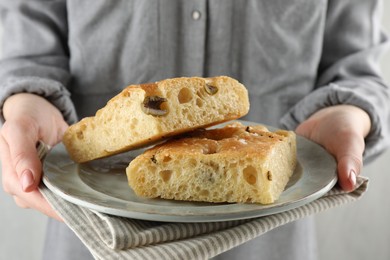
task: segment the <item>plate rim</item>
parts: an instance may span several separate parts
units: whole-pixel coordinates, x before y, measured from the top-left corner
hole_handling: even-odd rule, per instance
[[[301,136],[297,135],[297,150],[301,149],[304,144],[309,145],[317,150],[324,155],[329,162],[334,164],[329,168],[334,170],[333,174],[328,173],[334,175],[328,182],[323,184],[321,188],[294,201],[283,204],[269,204],[265,205],[259,204],[254,204],[236,203],[218,205],[211,203],[204,208],[211,210],[217,207],[233,207],[239,205],[241,209],[247,210],[236,211],[227,213],[216,213],[211,211],[201,215],[182,212],[179,214],[168,211],[162,212],[158,210],[162,206],[151,205],[147,205],[146,208],[154,208],[154,211],[139,210],[129,209],[128,204],[141,204],[133,201],[128,201],[108,195],[96,190],[84,183],[76,172],[72,172],[64,178],[75,178],[76,175],[79,179],[79,184],[86,188],[84,191],[93,196],[102,196],[112,202],[123,203],[123,208],[114,207],[110,205],[89,201],[79,196],[70,193],[65,188],[60,186],[52,180],[54,173],[49,170],[50,158],[56,153],[60,153],[70,160],[74,167],[79,168],[79,164],[72,161],[67,153],[65,148],[62,143],[57,144],[46,156],[43,162],[43,183],[55,194],[71,203],[88,208],[91,210],[112,215],[123,217],[145,220],[167,222],[214,222],[246,219],[265,216],[282,212],[305,205],[319,198],[331,190],[337,182],[336,163],[333,157],[323,148],[317,144]],[[264,125],[271,130],[275,130],[276,128],[259,123],[241,120],[234,120],[247,125]],[[194,207],[199,210],[202,206]],[[225,123],[213,127],[223,126]],[[175,203],[175,201],[170,202]]]

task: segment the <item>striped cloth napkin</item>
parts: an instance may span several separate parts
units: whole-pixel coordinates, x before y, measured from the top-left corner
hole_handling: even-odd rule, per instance
[[[277,227],[288,223],[326,210],[331,208],[355,201],[361,197],[367,189],[368,179],[364,177],[358,177],[356,189],[352,192],[346,193],[336,186],[321,198],[294,209],[272,215],[250,219],[220,222],[196,223],[176,223],[145,221],[114,216],[101,213],[70,203],[54,194],[42,184],[41,192],[65,222],[76,234],[91,252],[96,259],[208,259],[257,237]]]

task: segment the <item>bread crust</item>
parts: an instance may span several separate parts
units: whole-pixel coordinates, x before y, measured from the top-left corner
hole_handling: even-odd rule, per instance
[[[296,137],[294,132],[281,130],[271,132],[263,125],[245,126],[239,123],[233,123],[222,128],[210,130],[198,130],[177,139],[170,140],[165,143],[156,146],[146,151],[133,160],[126,169],[129,185],[138,196],[150,198],[160,198],[180,200],[212,202],[245,202],[267,204],[275,202],[283,191],[296,166]]]
[[[205,127],[240,118],[249,112],[249,100],[246,88],[236,80],[225,76],[208,78],[190,77],[167,79],[154,83],[129,86],[116,96],[109,100],[106,106],[97,111],[95,116],[85,118],[68,128],[63,137],[63,142],[69,154],[73,160],[80,163],[112,155],[151,144],[165,138],[193,130],[200,127]]]

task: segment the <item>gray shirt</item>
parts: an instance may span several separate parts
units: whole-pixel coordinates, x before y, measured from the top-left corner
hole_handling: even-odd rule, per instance
[[[323,107],[345,103],[359,106],[369,113],[373,127],[367,141],[367,157],[381,151],[387,142],[385,138],[389,130],[389,89],[379,76],[378,59],[385,47],[385,38],[380,30],[380,2],[376,0],[275,0],[271,1],[259,0],[202,0],[192,1],[170,0],[85,0],[81,1],[75,0],[2,0],[0,6],[4,30],[3,57],[0,63],[0,105],[11,94],[23,91],[32,92],[45,96],[59,108],[70,123],[76,121],[76,110],[79,117],[91,115],[109,99],[128,84],[151,82],[171,77],[228,75],[244,83],[250,92],[251,110],[246,119],[276,126],[282,126],[292,129],[314,112]]]
[[[8,96],[20,92],[30,92],[44,96],[61,110],[66,120],[71,123],[82,117],[91,115],[128,84],[151,82],[171,77],[228,75],[241,81],[248,89],[250,94],[251,108],[245,119],[275,126],[293,129],[313,113],[324,107],[340,104],[351,104],[361,107],[369,114],[372,122],[372,129],[366,140],[366,158],[371,157],[382,151],[387,146],[390,123],[390,93],[379,74],[378,59],[385,49],[387,38],[381,33],[379,12],[381,8],[380,0],[244,0],[240,1],[230,0],[114,0],[2,0],[0,4],[0,14],[4,28],[3,58],[0,62],[0,107]]]

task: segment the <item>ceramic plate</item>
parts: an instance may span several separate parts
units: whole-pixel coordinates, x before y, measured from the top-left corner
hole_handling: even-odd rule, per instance
[[[142,149],[108,158],[96,160],[90,163],[78,164],[72,161],[62,144],[58,144],[49,152],[44,161],[44,174],[43,181],[51,191],[69,202],[101,212],[113,215],[146,220],[176,222],[199,222],[222,221],[251,218],[273,214],[299,207],[320,197],[330,190],[337,181],[335,160],[320,146],[302,137],[297,136],[297,148],[298,164],[284,191],[276,202],[268,205],[252,204],[234,204],[222,203],[218,204],[141,198],[137,196],[128,185],[125,170],[130,160],[143,151]],[[240,121],[245,124],[256,124]]]

